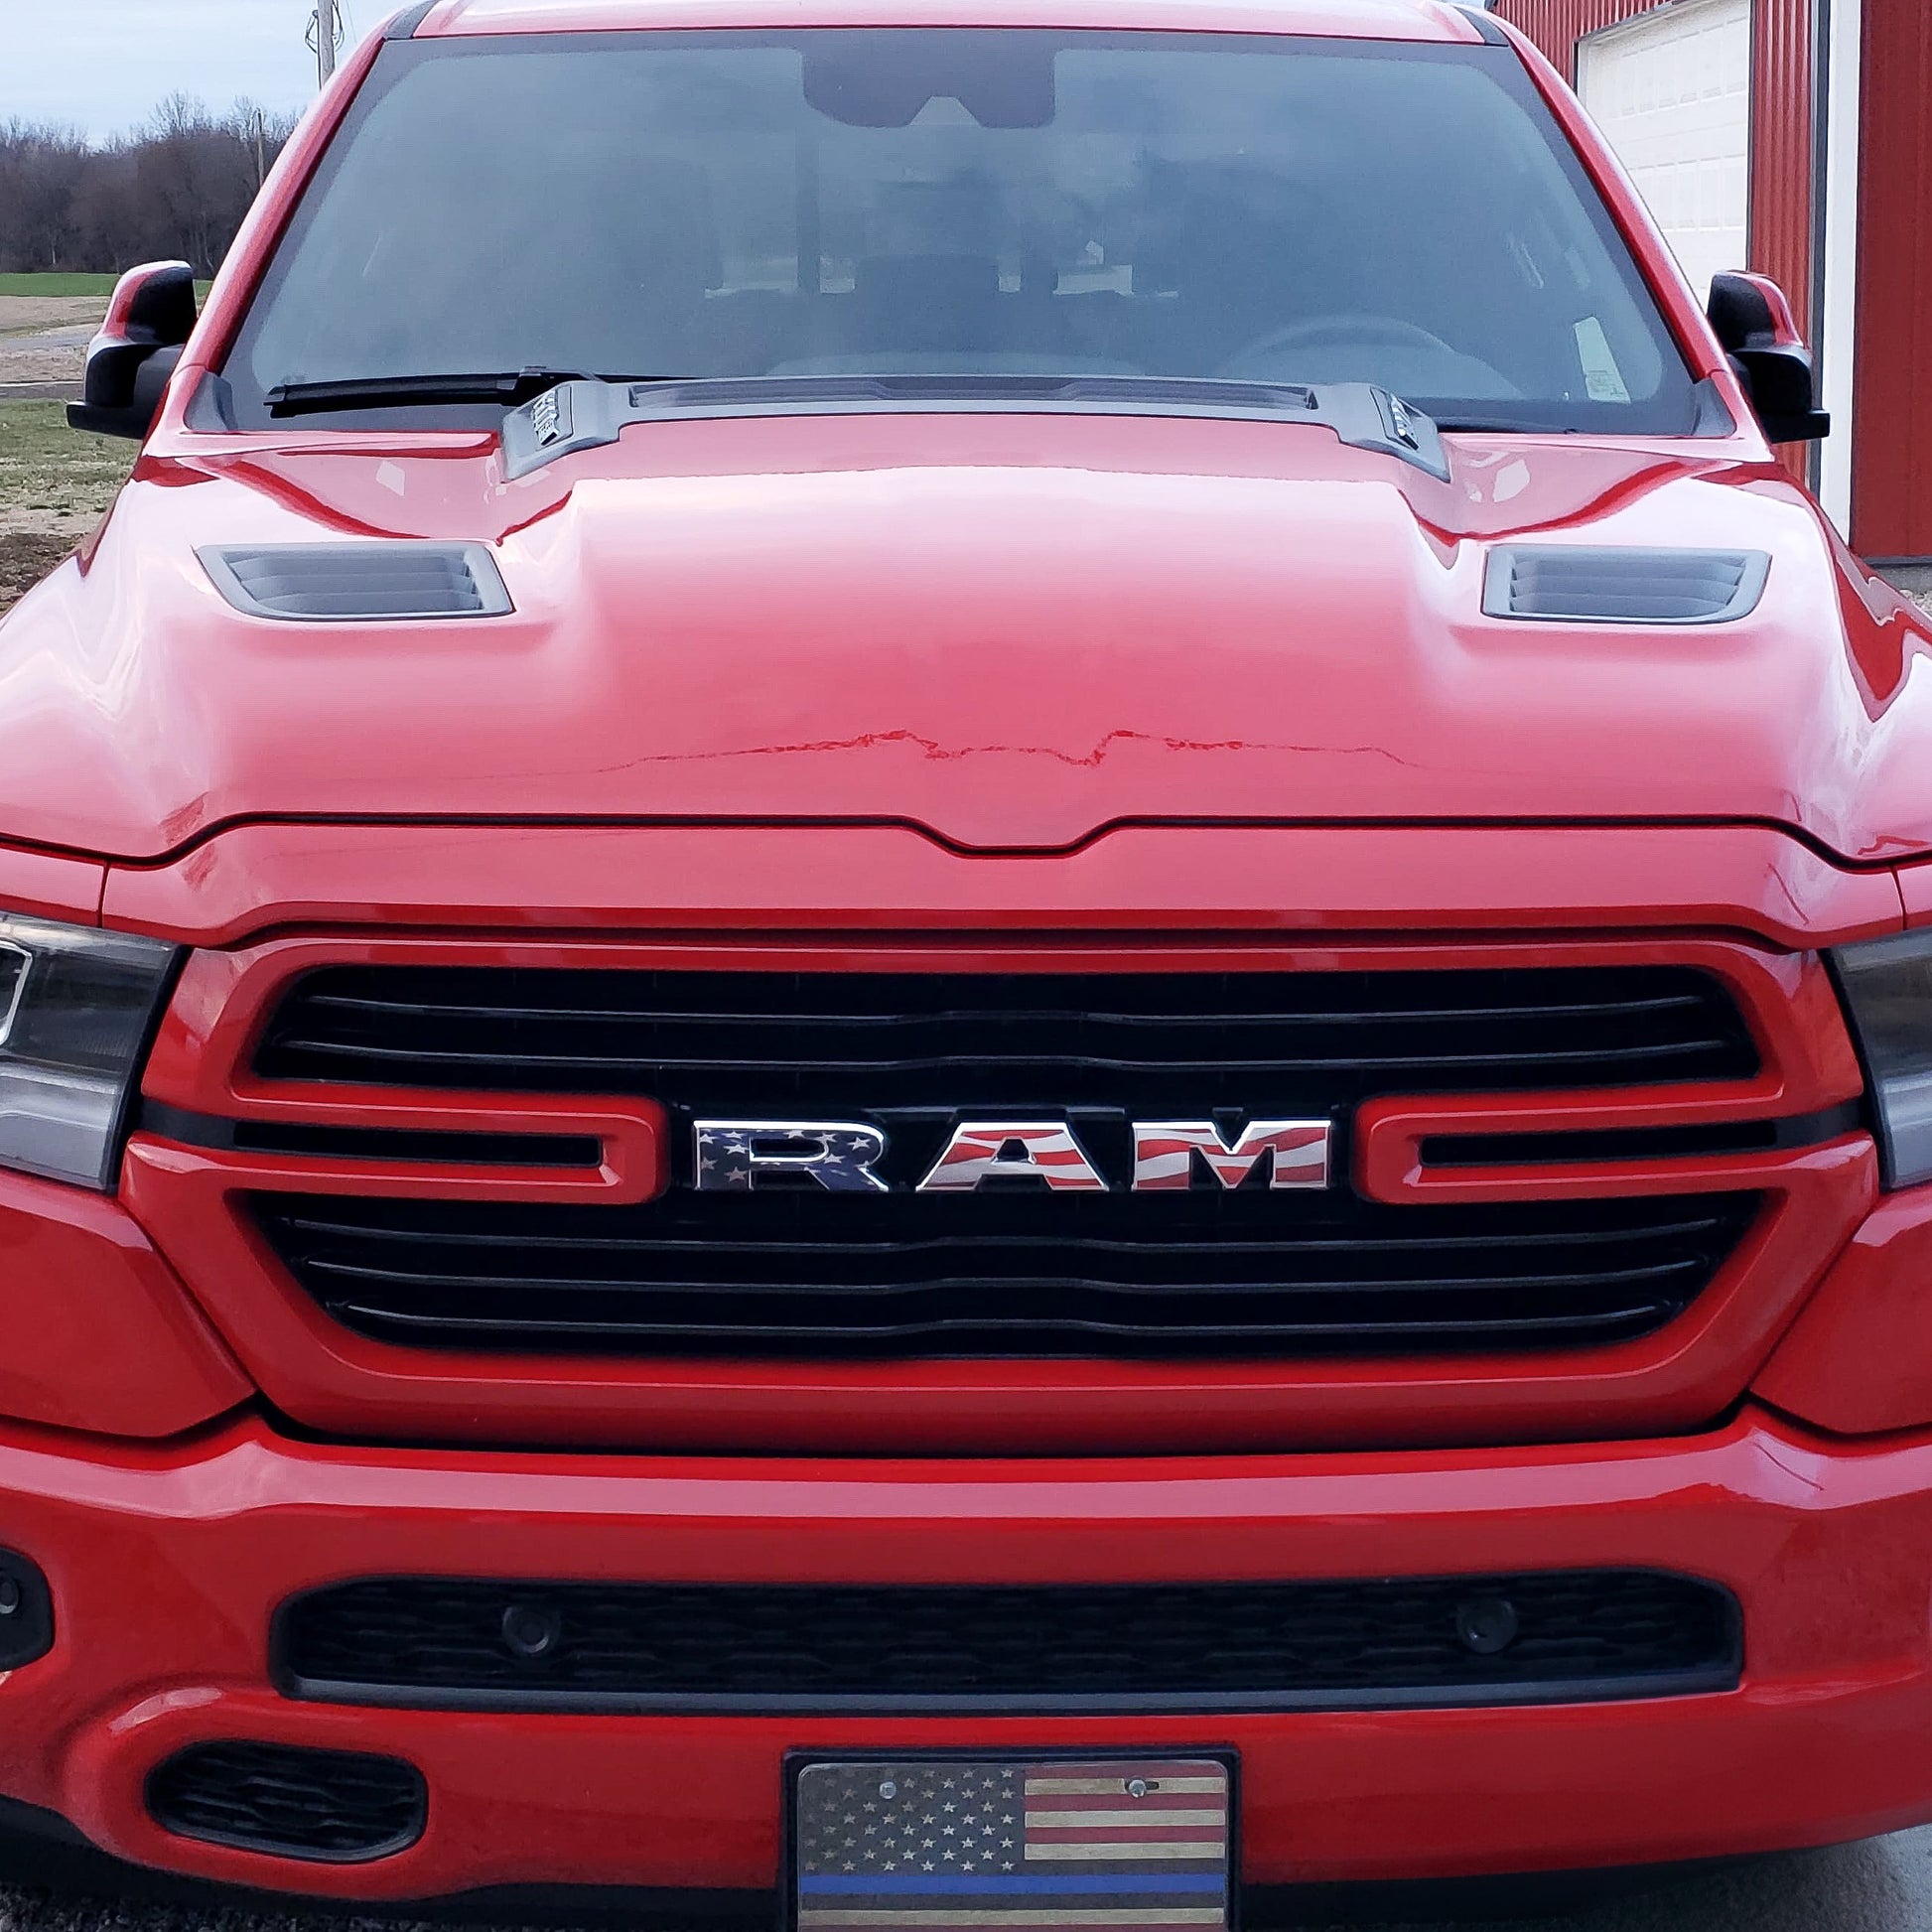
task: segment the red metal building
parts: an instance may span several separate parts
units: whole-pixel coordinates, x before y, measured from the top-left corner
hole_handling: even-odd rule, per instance
[[[1493,0],[1497,14],[1524,30],[1577,86],[1651,203],[1695,283],[1720,266],[1749,266],[1779,279],[1820,350],[1825,391],[1839,431],[1815,456],[1814,481],[1855,547],[1868,558],[1932,585],[1932,7],[1919,0]]]

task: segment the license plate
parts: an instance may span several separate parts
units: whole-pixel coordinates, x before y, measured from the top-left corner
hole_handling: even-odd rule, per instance
[[[802,1932],[1230,1932],[1232,1917],[1233,1765],[1231,1759],[1136,1757],[1009,1759],[908,1757],[886,1760],[793,1759],[790,1798],[790,1925]]]

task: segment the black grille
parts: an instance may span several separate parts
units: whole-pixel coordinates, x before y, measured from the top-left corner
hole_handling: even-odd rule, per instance
[[[1209,1107],[1325,1114],[1379,1093],[1569,1088],[1746,1078],[1759,1069],[1752,1038],[1725,989],[1706,974],[1673,968],[1349,973],[1044,975],[684,973],[345,966],[301,979],[274,1018],[256,1063],[266,1077],[555,1092],[645,1093],[702,1113],[836,1118],[845,1110],[882,1118],[931,1119],[968,1105],[1128,1108],[1142,1117],[1197,1117]]]
[[[418,1841],[426,1823],[427,1793],[421,1774],[407,1762],[379,1756],[254,1742],[230,1741],[192,1746],[163,1762],[148,1778],[146,1804],[159,1825],[178,1836],[310,1862],[342,1863],[366,1862],[394,1855]]]
[[[340,1321],[374,1338],[421,1346],[805,1355],[1289,1355],[1386,1350],[1558,1347],[1603,1343],[1650,1331],[1683,1311],[1734,1248],[1756,1208],[1752,1195],[1393,1209],[1345,1193],[1240,1191],[1223,1194],[924,1196],[676,1192],[643,1207],[608,1207],[282,1196],[257,1199],[261,1226],[300,1284]]]
[[[326,1702],[533,1710],[901,1711],[1298,1710],[1571,1701],[1731,1689],[1741,1666],[1736,1601],[1720,1587],[1672,1575],[1614,1571],[1410,1581],[1100,1587],[943,1587],[503,1583],[425,1579],[366,1581],[330,1587],[284,1606],[275,1639],[279,1680],[290,1694]]]
[[[256,1062],[273,1079],[652,1095],[671,1110],[675,1185],[658,1202],[630,1208],[283,1197],[256,1202],[265,1234],[300,1283],[342,1322],[379,1339],[426,1346],[782,1355],[1269,1355],[1599,1344],[1650,1332],[1685,1310],[1733,1250],[1754,1209],[1748,1197],[1453,1207],[1376,1206],[1346,1189],[1124,1193],[1134,1119],[1334,1118],[1342,1173],[1353,1109],[1374,1094],[1578,1087],[1747,1078],[1759,1063],[1747,1028],[1719,981],[1673,968],[1124,975],[800,974],[344,967],[303,978],[273,1018]],[[887,1130],[890,1193],[697,1192],[689,1186],[693,1117],[859,1120]],[[963,1113],[1067,1120],[1114,1192],[910,1194]]]

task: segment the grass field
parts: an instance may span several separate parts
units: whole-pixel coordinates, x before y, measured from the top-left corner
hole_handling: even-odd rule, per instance
[[[67,427],[64,407],[58,403],[0,402],[0,612],[74,546],[104,511],[130,468],[137,450],[134,443],[74,432]]]
[[[112,273],[9,272],[0,274],[0,296],[63,298],[97,298],[104,302],[111,294],[118,278]],[[206,301],[211,281],[198,279],[196,286],[198,301]]]
[[[54,297],[106,297],[111,294],[117,278],[110,274],[30,273],[0,273],[0,295]]]

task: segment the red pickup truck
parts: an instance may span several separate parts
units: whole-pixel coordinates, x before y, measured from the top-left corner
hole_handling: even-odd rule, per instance
[[[0,1825],[31,1844],[229,1884],[383,1903],[574,1887],[818,1932],[898,1927],[1218,1929],[1311,1883],[1604,1871],[1846,1840],[1932,1816],[1932,636],[1845,548],[1776,453],[1828,429],[1784,298],[1742,273],[1696,302],[1614,161],[1538,55],[1481,10],[1422,0],[435,0],[373,35],[307,119],[199,319],[185,265],[132,271],[93,349],[78,424],[145,440],[101,529],[0,630]]]

